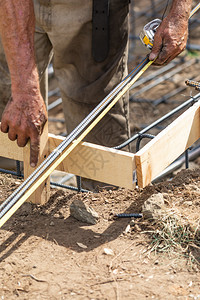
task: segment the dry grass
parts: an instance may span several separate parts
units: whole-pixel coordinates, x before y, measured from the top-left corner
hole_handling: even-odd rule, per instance
[[[193,222],[190,221],[189,218],[180,213],[177,208],[170,208],[172,209],[167,209],[165,214],[153,224],[154,230],[146,231],[146,232],[150,233],[151,239],[150,247],[150,251],[166,253],[173,252],[184,255],[185,257],[190,258],[191,262],[196,262],[200,267],[200,219],[193,220]]]

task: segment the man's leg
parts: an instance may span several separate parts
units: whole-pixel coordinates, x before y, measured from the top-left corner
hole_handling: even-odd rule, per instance
[[[59,86],[61,90],[64,110],[68,132],[72,131],[89,112],[119,83],[127,74],[127,51],[128,29],[128,1],[110,0],[110,48],[108,56],[103,62],[97,63],[92,56],[92,0],[70,0],[61,2],[57,0],[52,0],[52,21],[52,27],[48,34],[53,46],[54,52],[54,67]],[[128,101],[127,97],[123,97],[107,115],[96,127],[92,133],[85,140],[108,146],[114,146],[123,141],[129,137],[128,106]]]
[[[110,46],[107,58],[102,62],[96,62],[92,55],[92,0],[71,0],[65,1],[51,0],[51,6],[52,26],[48,34],[54,49],[54,68],[55,72],[61,92],[68,133],[72,131],[91,111],[127,74],[127,51],[128,29],[128,1],[110,0],[110,30],[109,34]],[[113,109],[105,116],[86,138],[85,140],[98,144],[113,147],[125,141],[129,136],[128,103],[128,97],[127,95],[120,99]]]

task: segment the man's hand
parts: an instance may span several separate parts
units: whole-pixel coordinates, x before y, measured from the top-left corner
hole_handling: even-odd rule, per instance
[[[166,17],[158,28],[155,34],[154,40],[154,44],[151,52],[149,56],[149,60],[153,60],[157,57],[155,64],[158,65],[166,64],[170,62],[172,60],[184,50],[186,46],[188,33],[188,22],[186,19],[180,20],[175,19],[169,16],[167,17]]]
[[[172,60],[184,50],[186,46],[188,33],[188,21],[190,13],[192,0],[173,0],[171,9],[168,15],[162,22],[158,28],[155,34],[154,39],[154,44],[151,52],[149,56],[149,60],[155,60],[154,64],[159,65],[167,64]]]
[[[33,0],[22,0],[18,1],[14,0],[5,0],[0,2],[0,32],[10,73],[12,86],[12,98],[8,103],[2,117],[1,129],[4,133],[8,133],[8,137],[13,141],[17,139],[18,145],[22,147],[26,145],[28,139],[30,139],[31,145],[31,155],[30,162],[31,166],[35,167],[38,160],[40,136],[47,118],[47,112],[42,98],[40,93],[39,80],[35,59],[34,40],[35,20]]]
[[[24,147],[27,143],[30,138],[30,163],[32,167],[35,167],[37,163],[40,145],[40,136],[43,130],[44,125],[47,119],[47,113],[45,105],[43,100],[40,94],[33,96],[26,94],[18,95],[14,96],[8,103],[5,109],[2,117],[1,126],[1,131],[8,134],[9,139],[13,141],[17,139],[17,146]]]

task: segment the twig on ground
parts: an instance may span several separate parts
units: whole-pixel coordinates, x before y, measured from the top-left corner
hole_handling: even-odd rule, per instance
[[[25,277],[29,277],[38,282],[48,282],[46,280],[42,280],[37,278],[31,274],[25,274],[21,276]]]

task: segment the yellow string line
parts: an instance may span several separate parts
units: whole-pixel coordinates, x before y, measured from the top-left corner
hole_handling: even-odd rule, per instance
[[[196,12],[200,7],[200,3],[195,6],[195,7],[191,12],[189,18],[190,18],[195,14],[193,13],[197,13]]]

